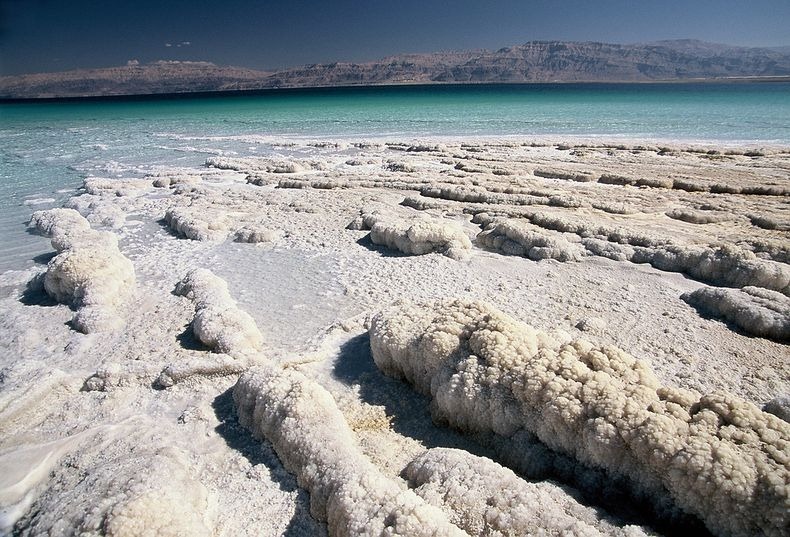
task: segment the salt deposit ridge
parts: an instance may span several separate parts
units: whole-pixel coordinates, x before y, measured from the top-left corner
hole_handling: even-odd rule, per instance
[[[30,229],[51,239],[52,253],[32,270],[4,272],[0,285],[0,531],[20,535],[661,535],[689,531],[719,535],[786,535],[790,524],[790,150],[644,145],[467,138],[399,141],[289,141],[270,156],[210,156],[203,167],[152,167],[144,177],[90,178],[65,207],[34,212]]]

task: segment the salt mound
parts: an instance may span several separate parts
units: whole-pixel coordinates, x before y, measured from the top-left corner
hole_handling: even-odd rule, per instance
[[[200,537],[212,535],[209,518],[209,494],[205,487],[191,475],[188,454],[174,448],[163,448],[153,452],[141,444],[132,456],[114,457],[105,453],[98,455],[100,462],[77,459],[80,479],[53,484],[37,501],[37,507],[31,510],[25,533],[31,535],[104,535],[112,537],[149,536],[177,537],[190,536]],[[115,447],[105,442],[105,449],[109,450]]]
[[[132,179],[104,178],[92,177],[84,180],[83,187],[88,194],[98,196],[105,195],[121,197],[138,194],[151,185],[150,181],[143,179]]]
[[[595,510],[577,503],[569,494],[556,485],[547,482],[535,483],[527,482],[508,469],[487,458],[475,456],[459,449],[433,448],[414,459],[406,468],[405,473],[411,487],[428,502],[450,513],[450,520],[471,535],[490,535],[519,537],[525,535],[581,535],[590,536],[606,534],[613,535],[645,535],[636,527],[618,528],[610,522],[601,520]]]
[[[699,211],[681,208],[676,208],[666,212],[666,215],[671,218],[689,223],[699,224],[720,223],[732,219],[732,216],[725,212],[717,211]]]
[[[224,218],[219,215],[210,216],[203,211],[195,210],[184,207],[174,207],[166,211],[164,220],[174,232],[181,236],[194,240],[205,241],[221,241],[226,239],[229,233],[227,224]]]
[[[290,174],[312,170],[322,170],[326,167],[323,162],[314,160],[298,160],[294,159],[284,160],[280,160],[263,157],[233,158],[220,157],[210,157],[206,159],[205,165],[209,167],[239,171],[248,171],[252,170],[278,174]]]
[[[477,212],[472,221],[486,227],[477,240],[489,248],[519,255],[547,256],[562,260],[568,260],[587,252],[621,261],[627,260],[636,263],[648,263],[659,270],[685,273],[703,282],[734,287],[758,286],[790,294],[790,268],[787,264],[757,257],[755,253],[732,244],[716,244],[708,246],[678,243],[660,236],[645,233],[621,226],[614,226],[561,215],[539,212],[524,213],[529,223],[513,219],[504,220],[484,212]],[[558,235],[550,235],[545,230],[577,234],[581,239],[584,249]]]
[[[255,436],[269,440],[286,468],[297,475],[299,484],[311,492],[311,515],[327,522],[330,535],[461,536],[466,534],[451,524],[440,510],[426,503],[412,491],[400,487],[396,482],[385,477],[362,453],[354,441],[354,435],[332,397],[324,388],[294,370],[276,370],[267,366],[250,370],[241,376],[233,392],[240,423],[252,431]]]
[[[775,290],[785,294],[790,294],[790,266],[783,263],[758,258],[754,253],[730,244],[725,244],[712,247],[703,247],[687,245],[668,245],[657,248],[644,248],[636,247],[632,262],[647,262],[660,270],[683,272],[701,281],[735,287],[754,286]]]
[[[236,303],[229,294],[227,283],[207,269],[193,269],[177,284],[175,292],[192,300],[195,305],[195,315],[192,322],[192,328],[195,335],[202,343],[221,353],[225,353],[235,357],[255,354],[263,345],[263,338],[251,316],[237,307]]]
[[[248,243],[273,243],[280,239],[283,234],[279,231],[273,230],[260,226],[245,226],[235,231],[234,240],[235,242]]]
[[[78,309],[73,319],[73,327],[84,333],[116,329],[123,324],[117,313],[117,308],[130,292],[135,280],[134,269],[131,262],[118,249],[117,237],[112,233],[93,230],[86,219],[73,209],[54,209],[46,211],[38,211],[32,215],[30,225],[43,234],[51,237],[53,248],[59,252],[49,263],[43,278],[43,286],[47,294],[59,302],[71,305]]]
[[[177,185],[195,185],[200,183],[201,179],[200,175],[196,174],[185,174],[172,174],[156,176],[151,176],[152,180],[152,186],[156,188],[166,188],[173,187]]]
[[[516,320],[483,303],[458,300],[449,300],[416,304],[399,304],[374,316],[369,329],[373,359],[385,374],[405,379],[431,398],[433,419],[471,433],[493,433],[512,440],[511,450],[519,451],[518,432],[533,432],[545,445],[614,476],[629,479],[635,488],[661,506],[668,497],[680,508],[701,518],[710,530],[721,535],[784,535],[790,521],[790,462],[787,455],[790,444],[790,424],[730,394],[716,393],[700,397],[698,393],[662,386],[647,365],[614,346],[597,347],[582,339],[565,343]]]
[[[421,255],[433,252],[439,252],[455,259],[462,258],[472,246],[471,242],[460,224],[454,221],[447,220],[414,218],[410,219],[391,216],[375,217],[371,227],[370,238],[374,244],[384,245],[410,255]]]
[[[752,286],[748,286],[741,289],[732,289],[703,287],[690,293],[684,293],[681,298],[705,313],[728,320],[749,334],[784,341],[790,340],[790,298],[778,292]]]
[[[513,220],[495,221],[486,226],[485,230],[477,235],[477,241],[483,246],[510,255],[515,255],[527,257],[533,260],[550,259],[556,259],[560,261],[571,261],[580,259],[585,251],[580,245],[572,243],[559,236],[552,236],[540,228],[525,222],[520,222]]]
[[[29,223],[29,227],[33,228],[45,236],[53,237],[60,234],[83,232],[89,230],[90,226],[87,220],[75,210],[63,208],[58,208],[47,210],[34,212]]]

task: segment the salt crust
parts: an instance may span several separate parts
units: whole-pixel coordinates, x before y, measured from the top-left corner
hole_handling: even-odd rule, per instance
[[[58,253],[49,263],[43,278],[43,287],[47,294],[57,301],[75,307],[77,311],[72,320],[74,328],[85,333],[116,330],[124,324],[116,310],[130,293],[135,281],[133,264],[119,251],[117,237],[112,233],[93,230],[87,220],[73,209],[52,209],[45,211],[37,211],[31,216],[30,226],[51,239],[52,246]]]
[[[453,220],[429,217],[424,215],[404,216],[391,211],[374,208],[367,208],[360,211],[361,215],[348,225],[346,229],[363,230],[370,230],[370,239],[374,244],[382,245],[409,255],[422,255],[434,252],[443,254],[454,259],[465,259],[472,247],[472,243],[460,223]]]
[[[683,294],[681,298],[704,313],[723,318],[733,323],[748,334],[784,341],[790,340],[790,297],[774,291],[752,286],[748,286],[741,289],[734,289],[703,287],[692,292]]]
[[[252,355],[259,351],[263,343],[263,338],[251,316],[237,307],[235,300],[230,296],[226,282],[207,269],[193,269],[177,284],[175,292],[192,300],[195,305],[195,315],[192,322],[192,328],[196,337],[204,344],[220,353],[225,353],[235,357],[240,357]]]
[[[329,174],[330,178],[306,181],[298,178],[290,179],[280,183],[284,184],[288,181],[292,181],[296,184],[308,183],[313,188],[350,188],[350,186],[363,188],[376,187],[390,189],[399,189],[413,191],[418,191],[422,188],[427,191],[425,185],[435,181],[435,177],[439,177],[443,183],[476,185],[475,181],[486,182],[486,188],[472,189],[468,187],[471,194],[472,190],[486,192],[491,196],[487,198],[485,196],[481,198],[484,202],[494,203],[493,193],[510,193],[506,196],[500,196],[496,201],[502,205],[506,205],[515,199],[522,200],[527,204],[534,198],[537,205],[559,208],[567,208],[590,207],[615,213],[619,210],[617,206],[622,206],[623,212],[617,214],[633,214],[633,206],[626,201],[618,204],[614,203],[607,205],[599,200],[585,201],[583,196],[568,195],[564,193],[560,195],[549,191],[543,192],[536,191],[532,188],[523,187],[515,183],[519,181],[522,175],[529,175],[518,168],[515,163],[492,162],[488,163],[474,155],[485,156],[486,152],[496,152],[495,146],[475,146],[466,144],[461,146],[460,153],[468,153],[474,157],[464,156],[463,166],[458,166],[457,157],[449,158],[449,154],[442,156],[442,163],[453,167],[452,175],[440,176],[431,176],[427,173],[413,176],[406,176],[402,173],[394,172],[388,177],[383,176],[366,178],[364,182],[346,180],[343,175]],[[578,228],[579,232],[574,231],[580,239],[580,243],[590,252],[592,246],[597,247],[613,256],[622,256],[622,260],[633,260],[635,253],[648,257],[649,252],[641,251],[642,248],[659,250],[664,246],[670,243],[658,234],[654,236],[645,234],[625,227],[614,226],[610,223],[606,224],[598,216],[587,223],[587,227]],[[92,212],[88,216],[91,223],[102,223],[107,219],[106,225],[116,225],[111,222],[122,222],[108,211],[106,217],[102,215],[100,220],[93,220],[92,217],[97,217],[97,208],[81,203],[97,196],[106,196],[113,200],[118,196],[131,196],[135,193],[136,185],[106,182],[102,181],[96,181],[90,186],[92,194],[86,195],[81,198],[74,198],[70,204],[74,203],[73,207],[78,208],[82,213],[84,209]],[[181,487],[189,490],[197,484],[193,481],[183,480],[179,477],[184,474],[178,468],[178,463],[174,467],[170,462],[158,463],[152,463],[147,455],[145,458],[137,459],[132,458],[132,465],[137,468],[144,467],[149,468],[159,476],[175,476],[171,483],[158,481],[154,478],[150,482],[152,488],[167,488],[170,483],[175,490]],[[785,255],[781,249],[781,240],[778,248],[769,245],[758,246],[759,241],[770,240],[760,236],[747,237],[748,244],[744,243],[744,237],[743,233],[736,238],[740,247],[752,249],[757,256],[744,256],[751,260],[763,261],[766,253],[772,259],[778,260],[777,256]],[[216,202],[218,206],[229,201],[226,199],[219,199],[224,194],[210,195],[206,188],[198,189],[187,183],[196,183],[191,180],[184,181],[176,180],[167,184],[173,188],[172,193],[176,195],[186,194],[195,198],[206,196],[212,203]],[[182,378],[195,372],[199,374],[216,370],[195,359],[194,363],[186,361],[168,369],[174,378]],[[542,232],[549,236],[559,236],[562,231],[553,230],[550,226],[563,221],[571,222],[570,213],[568,210],[561,218],[557,219],[557,215],[550,215],[542,213],[529,222],[536,226],[546,225]],[[237,373],[248,366],[241,360],[224,354],[200,353],[201,354],[208,354],[212,357],[218,359],[217,363],[227,371]],[[784,229],[779,225],[783,222],[781,213],[775,210],[772,214],[769,210],[767,215],[752,219],[752,224],[758,227],[760,223],[765,225],[767,229]],[[729,266],[725,263],[718,268],[720,274],[729,277],[727,272],[731,271],[740,279],[734,285],[741,285],[741,281],[750,281],[749,271],[742,271],[736,263]],[[624,197],[641,194],[645,189],[638,192],[632,187],[639,184],[629,181],[622,181],[622,186],[611,187],[594,185],[594,188],[603,189],[613,189],[623,193]],[[502,176],[506,176],[511,171],[503,169],[507,167],[519,170],[516,176],[509,176],[514,178],[512,185],[504,182],[500,184],[493,184],[489,181],[495,176],[501,175],[495,169],[502,168]],[[786,397],[777,398],[766,406],[765,410],[780,415],[783,408],[785,412],[788,407]],[[184,534],[201,534],[198,524],[193,529],[188,526],[179,526],[178,520],[173,520],[170,526],[176,532],[180,531]],[[181,503],[169,504],[173,510],[183,509],[187,511],[199,508],[201,504],[193,504],[190,499],[181,498]],[[110,464],[105,475],[117,475],[119,480],[124,480],[131,470],[118,468]],[[565,339],[559,337],[547,336],[541,342],[551,348],[564,343]],[[91,479],[86,479],[87,488],[83,492],[89,491],[93,495],[98,494],[100,498],[102,493],[97,491],[106,490],[99,486],[94,486],[96,482]],[[360,162],[374,165],[383,171],[386,160],[380,159],[360,158]],[[458,215],[462,212],[470,214],[480,213],[479,207],[460,207],[455,212],[447,211],[451,214]],[[136,512],[135,510],[125,508],[125,500],[121,500],[112,510],[119,514]],[[519,447],[514,439],[523,434],[524,428],[506,439],[513,440],[508,447],[514,452],[519,452]],[[125,489],[116,483],[112,483],[106,487],[107,495],[118,493]],[[600,229],[606,225],[606,231],[613,231],[609,234],[590,236],[586,233],[596,229]],[[409,144],[403,144],[401,148],[390,147],[404,152],[404,162],[413,163],[408,158]],[[678,244],[673,245],[679,248],[694,248],[715,250],[715,247]],[[704,415],[707,419],[711,417],[706,412],[710,414],[711,410],[700,405],[695,416]],[[675,206],[674,202],[667,207],[662,206],[659,201],[659,208],[655,210],[657,215],[664,215],[666,211]],[[93,237],[98,245],[99,241],[108,240],[117,248],[117,241],[113,243],[113,239],[105,235]],[[652,190],[641,196],[643,200],[649,197],[659,197],[665,194]],[[737,219],[737,204],[732,200],[733,206],[723,209],[727,211]],[[57,243],[64,248],[68,247],[71,243],[67,233],[63,235],[62,242]],[[59,520],[61,511],[53,509],[49,516],[50,521]],[[416,169],[423,171],[429,168],[429,164],[424,161],[417,161]],[[425,208],[429,208],[426,202],[441,203],[441,200],[435,199],[419,198],[420,203],[426,203]],[[700,233],[708,233],[709,229],[715,228],[715,222],[708,226],[694,226],[697,228],[705,228],[704,232],[700,229]],[[584,223],[588,215],[584,214],[579,218],[573,220],[572,224]],[[502,213],[507,216],[511,213],[516,214],[519,208],[507,208]],[[133,517],[139,521],[145,520],[145,509]],[[154,214],[155,218],[159,218],[164,211],[160,204]],[[162,521],[169,521],[174,518],[166,513],[159,516]],[[131,531],[132,526],[130,525],[125,528],[130,531],[118,533],[127,534],[136,534],[140,532]],[[763,199],[751,197],[750,203],[763,203]],[[569,237],[568,242],[574,245],[578,245],[576,237]],[[62,405],[64,401],[58,400],[53,400],[53,407]],[[475,460],[474,464],[484,468],[485,460],[479,461]],[[667,266],[678,266],[682,268],[684,264],[667,262]],[[139,447],[129,448],[129,452],[140,453]],[[774,200],[766,200],[765,206],[778,203]],[[647,178],[643,181],[660,181],[662,178]],[[198,210],[194,208],[192,216],[202,216]],[[131,202],[125,202],[126,210],[129,211],[132,206]],[[49,531],[53,524],[39,526]],[[404,179],[395,181],[392,175],[398,175]],[[732,431],[725,428],[725,435],[733,435]],[[644,182],[642,186],[652,188],[655,186]],[[173,458],[169,453],[164,455],[168,461]],[[247,171],[246,167],[240,165],[238,169]],[[437,462],[438,467],[436,471],[441,473],[441,466]],[[169,195],[170,191],[166,193],[160,191],[159,195]],[[261,171],[263,177],[271,172]],[[79,228],[83,224],[75,223],[75,228]],[[786,510],[786,503],[778,506]],[[183,197],[174,203],[183,203]],[[435,206],[444,209],[448,204],[443,205]],[[717,490],[711,496],[721,495]],[[761,181],[763,176],[759,174],[755,174]],[[718,199],[723,201],[726,196],[719,196]],[[234,355],[242,357],[240,353],[234,351]],[[42,505],[55,505],[45,501]],[[185,517],[189,518],[192,514],[186,512]],[[650,492],[655,493],[650,487],[645,487]],[[36,530],[31,527],[30,531],[34,534]],[[672,222],[674,226],[683,222]],[[138,487],[141,491],[149,487]],[[713,413],[720,416],[727,413]],[[696,204],[691,204],[696,212]],[[84,398],[84,394],[79,394],[79,398]],[[727,284],[726,280],[717,283]],[[786,443],[783,452],[787,453]],[[704,240],[709,241],[710,234]],[[159,528],[164,532],[168,528]],[[741,482],[736,480],[734,486]],[[418,153],[424,150],[413,150]],[[730,190],[722,190],[722,192],[730,192]],[[573,453],[578,458],[582,458],[577,454]],[[166,186],[163,180],[161,186]],[[757,255],[764,258],[759,260]],[[663,220],[670,220],[662,216]],[[732,425],[725,422],[725,426]],[[182,461],[187,465],[189,461]],[[161,501],[155,497],[154,501]],[[301,193],[309,195],[314,193]],[[208,221],[212,219],[203,217]],[[654,243],[642,241],[655,241]],[[732,250],[737,252],[740,248]],[[743,434],[748,436],[748,431]],[[64,502],[69,501],[64,497]],[[86,189],[89,187],[86,181]],[[741,214],[747,214],[744,210]],[[44,227],[50,226],[44,223]],[[617,363],[614,359],[611,363]],[[173,393],[179,393],[175,389]],[[50,406],[48,400],[46,406]],[[465,454],[464,457],[472,457]],[[156,520],[148,522],[156,523]],[[756,529],[754,533],[760,533]],[[618,179],[614,178],[615,184]],[[247,347],[241,345],[242,349]],[[52,391],[48,389],[45,393]],[[117,525],[120,529],[123,526]],[[460,192],[460,187],[456,190]],[[728,196],[728,200],[733,199]],[[699,258],[704,262],[704,258]],[[699,429],[699,425],[694,425]],[[166,500],[164,505],[168,505]],[[167,271],[166,267],[162,270]],[[141,479],[145,477],[140,475]],[[785,487],[787,480],[785,478]],[[293,173],[289,171],[285,173]]]
[[[705,246],[682,244],[665,239],[649,236],[621,227],[594,225],[571,218],[537,212],[526,215],[527,220],[498,217],[482,212],[476,214],[472,221],[484,227],[477,240],[485,246],[513,255],[521,255],[534,259],[553,258],[565,261],[576,260],[586,253],[634,263],[648,263],[659,270],[685,273],[703,282],[734,287],[756,286],[778,291],[786,295],[790,294],[790,266],[784,263],[759,258],[752,252],[731,244]],[[563,236],[552,236],[547,230],[578,235],[586,252]]]
[[[410,220],[388,220],[384,219],[376,221],[371,228],[370,237],[374,244],[384,245],[410,255],[421,255],[433,252],[438,252],[457,259],[463,257],[463,251],[471,249],[471,242],[458,222],[418,218]]]
[[[584,340],[560,341],[510,317],[484,303],[459,300],[446,300],[418,304],[400,303],[374,316],[369,329],[373,359],[385,374],[404,379],[430,398],[434,420],[471,433],[494,433],[504,438],[516,438],[522,429],[531,432],[551,448],[613,475],[627,478],[639,490],[659,504],[667,496],[682,509],[701,518],[711,531],[720,535],[784,535],[790,518],[790,424],[726,392],[705,395],[660,385],[648,366],[614,346],[596,346]]]
[[[581,182],[597,182],[610,185],[646,187],[661,189],[672,189],[690,192],[702,192],[751,195],[778,196],[785,196],[790,193],[790,189],[776,185],[755,185],[741,186],[718,182],[714,183],[690,179],[684,179],[680,178],[632,177],[614,174],[604,173],[598,176],[590,173],[578,173],[547,169],[536,169],[533,174],[540,177]]]
[[[208,514],[209,491],[191,474],[189,456],[184,451],[170,447],[154,450],[139,444],[132,455],[126,454],[120,457],[102,453],[83,477],[68,488],[59,491],[59,484],[44,493],[46,510],[33,513],[23,535],[68,535],[122,537],[180,537],[191,536],[200,537],[213,535]],[[86,447],[86,451],[94,451],[93,447]]]
[[[206,241],[221,241],[226,239],[229,233],[228,223],[225,218],[219,215],[208,215],[202,210],[198,210],[187,207],[174,207],[167,210],[163,219],[175,233],[179,235],[193,240]]]
[[[553,237],[548,235],[546,231],[528,223],[514,220],[508,220],[491,223],[477,237],[477,242],[483,246],[510,255],[519,255],[533,260],[554,259],[561,261],[572,261],[579,260],[584,254],[584,250],[581,245],[572,243],[561,237]]]
[[[626,535],[634,537],[645,534],[643,530],[635,526],[618,526],[611,521],[603,519],[594,509],[577,504],[566,491],[549,482],[532,483],[521,478],[512,471],[485,457],[479,457],[462,450],[445,448],[432,448],[414,459],[405,469],[406,478],[414,491],[428,502],[441,508],[450,514],[450,520],[471,535],[514,537],[526,535],[574,535],[578,536],[615,535]]]
[[[362,453],[354,440],[354,435],[332,397],[324,388],[293,369],[280,370],[262,365],[243,374],[234,388],[233,394],[240,423],[252,431],[255,436],[271,442],[284,466],[296,475],[300,485],[310,491],[311,514],[318,519],[327,521],[329,535],[344,536],[348,535],[461,536],[466,534],[448,521],[443,512],[425,502],[416,494],[383,475]]]

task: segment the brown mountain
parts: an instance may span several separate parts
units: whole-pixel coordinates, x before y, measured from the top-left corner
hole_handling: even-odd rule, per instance
[[[159,61],[152,64],[41,74],[0,77],[0,98],[46,98],[246,90],[278,88],[397,84],[468,83],[601,82],[637,82],[760,77],[790,77],[790,52],[784,49],[735,47],[689,40],[627,45],[587,42],[533,42],[492,51],[485,50],[399,55],[368,63],[348,63],[316,64],[270,72],[233,67],[222,67],[206,62]]]

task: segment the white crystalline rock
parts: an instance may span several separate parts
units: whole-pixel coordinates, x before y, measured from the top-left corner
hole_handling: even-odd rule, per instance
[[[281,238],[283,234],[280,230],[273,230],[259,226],[245,226],[235,231],[234,240],[236,242],[247,243],[271,243],[275,242]]]
[[[467,535],[450,523],[439,509],[424,502],[419,496],[386,477],[364,456],[354,441],[354,435],[332,397],[324,388],[293,369],[279,370],[268,367],[257,367],[243,374],[234,388],[233,394],[240,423],[252,431],[255,436],[271,442],[284,466],[297,475],[298,483],[310,492],[311,512],[317,519],[326,521],[330,535],[399,536],[462,536]]]
[[[297,159],[291,160],[279,160],[261,157],[257,158],[242,158],[208,157],[205,163],[207,167],[213,167],[219,169],[227,169],[239,171],[260,171],[268,173],[283,174],[295,173],[313,170],[321,170],[325,169],[325,165],[322,161]]]
[[[587,251],[591,254],[612,259],[616,261],[630,261],[634,255],[634,248],[628,245],[611,242],[605,240],[593,238],[584,238],[580,241]]]
[[[790,297],[778,292],[751,286],[739,289],[703,287],[692,292],[683,294],[681,298],[705,313],[728,320],[749,334],[784,341],[790,340]]]
[[[152,184],[146,179],[124,179],[102,178],[92,177],[84,180],[83,187],[88,194],[93,195],[106,195],[119,197],[137,194],[142,190],[148,189]]]
[[[577,234],[582,240],[582,244],[589,253],[621,261],[627,260],[636,263],[648,263],[659,270],[684,273],[704,282],[733,287],[756,286],[790,294],[790,265],[757,257],[755,253],[732,244],[699,245],[678,243],[663,237],[620,226],[615,226],[551,213],[536,212],[524,214],[531,224],[512,219],[502,220],[485,213],[479,213],[472,221],[487,227],[476,239],[482,244],[503,252],[524,255],[535,251],[534,256],[549,256],[556,255],[555,259],[573,258],[583,252],[575,242],[570,242],[560,236],[549,235],[545,230]]]
[[[183,382],[195,377],[221,377],[240,374],[247,369],[248,365],[245,361],[236,359],[225,354],[216,354],[211,361],[204,358],[189,360],[184,360],[169,365],[162,370],[154,383],[158,388],[167,388]],[[103,379],[98,378],[98,389],[103,389],[102,384]]]
[[[547,231],[526,222],[520,222],[515,220],[493,221],[478,235],[476,240],[483,246],[510,255],[515,255],[527,257],[533,260],[550,259],[556,259],[560,261],[572,261],[579,260],[584,254],[584,249],[578,244],[572,243],[560,236],[552,236]]]
[[[137,482],[129,480],[125,500],[115,505],[107,515],[106,535],[120,537],[141,536],[166,536],[179,537],[184,535],[197,536],[212,534],[204,519],[208,504],[208,493],[204,486],[187,473],[188,463],[183,456],[177,457],[172,455],[165,457],[160,453],[160,462],[154,465],[145,465],[151,474],[154,469],[157,474],[144,478],[138,478]]]
[[[463,257],[464,252],[471,249],[472,245],[462,226],[455,221],[423,218],[401,218],[385,217],[374,217],[370,233],[370,239],[375,244],[384,245],[410,255],[421,255],[433,252],[439,252],[454,258]]]
[[[38,211],[32,215],[30,226],[50,237],[54,249],[59,252],[49,263],[43,278],[44,289],[55,301],[72,305],[78,310],[73,319],[74,328],[85,333],[114,330],[122,326],[123,322],[117,314],[118,307],[128,296],[135,282],[135,273],[131,262],[119,251],[117,237],[112,233],[93,230],[86,219],[73,209],[54,209],[46,211]]]
[[[487,458],[475,456],[463,450],[444,448],[432,448],[414,459],[404,470],[409,484],[419,496],[450,514],[450,520],[471,535],[485,535],[507,537],[517,537],[525,535],[565,535],[586,536],[609,535],[645,535],[637,526],[616,527],[612,522],[601,519],[596,510],[579,504],[560,487],[549,482],[531,483],[519,477],[512,471]]]
[[[681,208],[677,208],[666,212],[666,215],[671,218],[689,223],[701,224],[718,223],[732,219],[732,215],[725,212],[717,211],[700,211]]]
[[[65,203],[65,207],[77,210],[81,214],[93,225],[103,226],[116,229],[124,226],[126,219],[126,213],[123,208],[119,206],[114,199],[88,194],[84,194],[79,196],[73,197]]]
[[[628,479],[636,489],[661,506],[668,498],[685,511],[700,517],[712,532],[722,535],[785,535],[790,519],[790,424],[730,394],[716,393],[700,397],[698,393],[662,386],[647,365],[614,346],[597,347],[584,340],[563,343],[480,302],[449,300],[417,304],[399,304],[374,316],[369,329],[373,359],[385,374],[405,379],[430,398],[434,420],[471,433],[495,433],[504,438],[516,438],[521,431],[532,432],[549,447],[614,476]]]
[[[225,218],[219,215],[207,213],[205,210],[193,209],[186,207],[174,207],[166,211],[164,218],[165,221],[173,231],[180,235],[193,240],[206,241],[222,241],[226,239],[229,233],[228,225]]]
[[[57,208],[48,210],[34,212],[31,217],[29,227],[34,228],[44,236],[53,237],[60,234],[84,232],[91,229],[87,220],[74,209]]]
[[[254,354],[260,349],[263,343],[263,338],[254,320],[249,314],[238,308],[236,303],[229,294],[227,283],[207,269],[193,269],[176,286],[176,293],[192,300],[195,305],[195,315],[192,322],[192,328],[195,335],[202,343],[218,352],[225,353],[235,357]]]
[[[195,185],[200,183],[202,179],[201,179],[200,175],[194,174],[169,174],[171,175],[152,176],[152,186],[158,188],[163,188],[172,187],[176,185]]]
[[[141,445],[133,453],[117,456],[102,454],[103,462],[79,461],[84,477],[64,490],[47,491],[37,500],[39,504],[27,526],[25,535],[39,535],[131,537],[162,537],[211,536],[209,515],[209,494],[205,487],[193,477],[187,453],[174,448],[162,448],[154,452]]]
[[[701,281],[735,287],[756,286],[778,291],[786,295],[790,294],[790,265],[758,258],[754,253],[730,244],[708,247],[684,245],[668,245],[658,248],[644,248],[636,247],[633,262],[649,262],[655,268],[668,271],[683,272]]]

